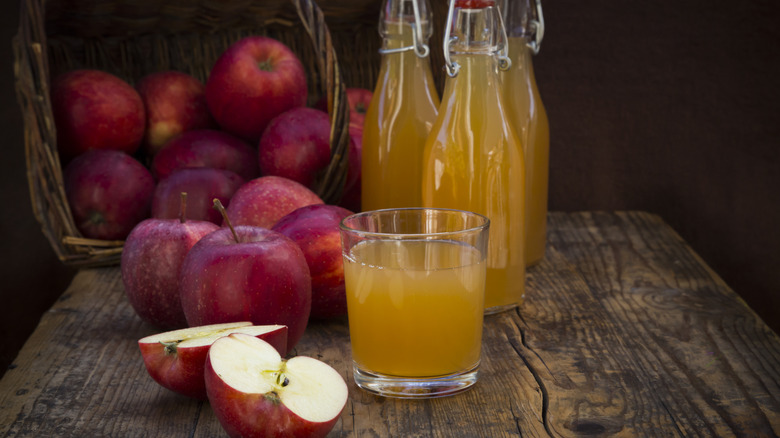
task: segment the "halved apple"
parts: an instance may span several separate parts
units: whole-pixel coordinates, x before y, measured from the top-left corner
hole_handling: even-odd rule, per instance
[[[283,325],[266,325],[256,326],[249,322],[236,322],[193,327],[166,332],[142,338],[138,342],[147,371],[154,380],[164,387],[186,396],[202,400],[207,399],[204,377],[204,367],[209,348],[217,340],[232,333],[241,333],[247,336],[263,339],[278,352],[285,353],[287,348],[287,327]]]
[[[209,402],[222,426],[231,437],[264,437],[268,436],[311,437],[323,437],[333,428],[346,404],[348,396],[348,389],[342,375],[325,363],[307,356],[297,356],[285,361],[270,344],[260,339],[242,334],[232,334],[214,342],[208,354],[205,369],[205,379]]]

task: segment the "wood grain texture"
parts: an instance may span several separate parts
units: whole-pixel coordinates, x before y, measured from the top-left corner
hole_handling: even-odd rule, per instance
[[[350,387],[350,400],[331,436],[475,437],[610,436],[778,436],[780,428],[780,340],[658,216],[639,212],[551,214],[547,257],[529,271],[526,301],[520,310],[486,317],[480,380],[472,390],[454,397],[421,401],[382,399],[359,390],[352,379],[347,321],[311,324],[295,352],[324,360],[341,373]],[[159,387],[147,376],[135,341],[156,331],[136,317],[125,297],[118,267],[82,270],[41,323],[0,383],[0,436],[131,436],[212,437],[225,435],[207,403],[190,400]]]

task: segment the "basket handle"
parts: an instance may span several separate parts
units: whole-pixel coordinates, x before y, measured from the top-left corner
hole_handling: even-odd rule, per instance
[[[314,191],[327,203],[335,203],[339,201],[345,184],[348,164],[349,138],[348,126],[349,122],[349,113],[344,84],[329,30],[325,22],[324,15],[313,0],[291,0],[295,7],[305,28],[311,38],[319,64],[321,88],[327,92],[328,107],[331,124],[330,142],[331,152],[331,162],[327,169],[316,177]]]

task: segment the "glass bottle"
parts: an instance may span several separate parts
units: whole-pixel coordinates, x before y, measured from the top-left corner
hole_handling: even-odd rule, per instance
[[[423,160],[423,206],[470,210],[485,215],[490,219],[487,267],[485,313],[494,313],[516,307],[522,303],[525,282],[524,237],[525,164],[519,136],[508,121],[500,83],[499,68],[508,64],[506,53],[506,37],[498,10],[493,0],[451,0],[444,51],[448,76],[446,80],[438,116],[425,145]]]
[[[546,242],[546,234],[549,163],[549,127],[547,115],[536,82],[531,58],[539,51],[544,29],[540,0],[504,0],[501,9],[507,30],[511,68],[501,73],[502,85],[509,118],[515,126],[524,147],[524,155],[526,162],[526,225],[525,258],[527,266],[537,263],[544,257]]]
[[[362,185],[361,204],[364,211],[395,207],[418,207],[422,204],[420,196],[422,148],[435,119],[439,102],[439,98],[431,71],[428,42],[432,33],[431,10],[427,0],[385,0],[379,23],[379,31],[383,39],[381,67],[376,87],[365,118],[362,148]]]

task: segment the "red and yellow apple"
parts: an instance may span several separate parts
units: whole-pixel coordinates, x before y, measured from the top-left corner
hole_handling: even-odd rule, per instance
[[[179,289],[179,277],[182,261],[193,245],[207,234],[220,228],[215,223],[199,220],[186,220],[182,213],[180,219],[146,219],[133,228],[125,242],[121,257],[120,264],[125,293],[131,305],[141,319],[159,328],[168,329],[187,327],[187,322],[181,304]],[[179,212],[183,208],[180,195]]]
[[[189,325],[194,326],[241,321],[250,321],[257,325],[279,324],[288,326],[288,351],[294,347],[305,331],[311,311],[311,279],[305,257],[297,244],[282,234],[264,228],[248,226],[224,227],[205,236],[193,246],[182,262],[179,285],[182,307]]]
[[[367,89],[351,87],[353,88],[346,88],[345,93],[349,110],[350,125],[354,124],[358,126],[362,126],[369,106],[372,98],[373,92]],[[327,96],[323,96],[315,105],[314,108],[327,112],[328,111]]]
[[[205,368],[205,378],[208,400],[220,423],[230,437],[324,437],[337,423],[348,399],[348,388],[342,376],[328,364],[308,356],[297,356],[285,361],[270,344],[254,337],[234,333],[215,341],[208,353]]]
[[[158,182],[153,198],[151,214],[153,218],[170,219],[180,217],[180,193],[187,192],[187,202],[185,215],[188,219],[208,221],[219,225],[223,222],[221,214],[213,208],[213,199],[219,199],[223,205],[228,205],[235,191],[246,181],[237,174],[228,170],[205,167],[198,168],[185,168],[177,170],[164,179]]]
[[[347,88],[345,92],[348,102],[350,110],[350,125],[355,124],[361,126],[363,125],[366,113],[370,104],[373,94],[370,90],[362,88]]]
[[[64,188],[76,227],[85,237],[106,240],[123,240],[137,224],[149,216],[155,185],[152,175],[140,162],[123,152],[112,150],[92,150],[78,156],[66,166],[63,172]]]
[[[307,187],[313,187],[317,174],[327,168],[331,158],[330,143],[330,119],[327,113],[313,108],[300,107],[287,111],[272,119],[260,138],[258,149],[259,167],[262,175],[270,175],[284,177],[297,182]]]
[[[234,225],[249,225],[266,228],[270,228],[282,217],[296,209],[307,205],[323,203],[322,199],[309,189],[301,184],[283,177],[271,176],[264,176],[245,183],[235,192],[227,209],[227,214]]]
[[[229,170],[248,180],[255,178],[259,175],[256,150],[245,142],[227,133],[215,130],[205,129],[187,131],[175,137],[165,144],[153,159],[151,167],[154,176],[160,181],[175,171],[183,168],[202,167],[208,167]]]
[[[132,155],[137,151],[143,138],[146,124],[144,105],[140,96],[132,86],[120,78],[107,72],[91,69],[81,69],[64,73],[54,79],[51,90],[51,103],[57,134],[57,146],[63,160],[67,161],[89,150],[102,150],[106,149],[122,151]]]
[[[285,235],[298,244],[302,250],[310,269],[312,295],[311,318],[318,319],[325,319],[347,315],[347,310],[341,241],[339,225],[342,219],[353,213],[339,206],[320,204],[298,208],[277,222],[272,229]]]
[[[183,132],[191,130],[212,128],[215,124],[206,105],[204,84],[192,76],[182,72],[170,70],[152,73],[141,78],[136,84],[136,88],[143,101],[146,112],[146,128],[143,144],[143,148],[148,154],[153,156],[172,138]]]
[[[210,347],[219,338],[235,333],[241,333],[246,336],[262,339],[280,354],[286,353],[287,328],[281,325],[255,326],[249,321],[229,323],[187,328],[153,335],[140,339],[138,343],[148,374],[160,385],[170,390],[195,399],[206,400],[207,396],[204,377],[204,372],[207,355]]]
[[[255,145],[270,120],[289,109],[306,105],[308,95],[307,82],[304,68],[297,56],[284,44],[272,38],[261,36],[250,36],[237,41],[225,50],[217,60],[211,70],[206,85],[206,99],[210,111],[222,129]]]

